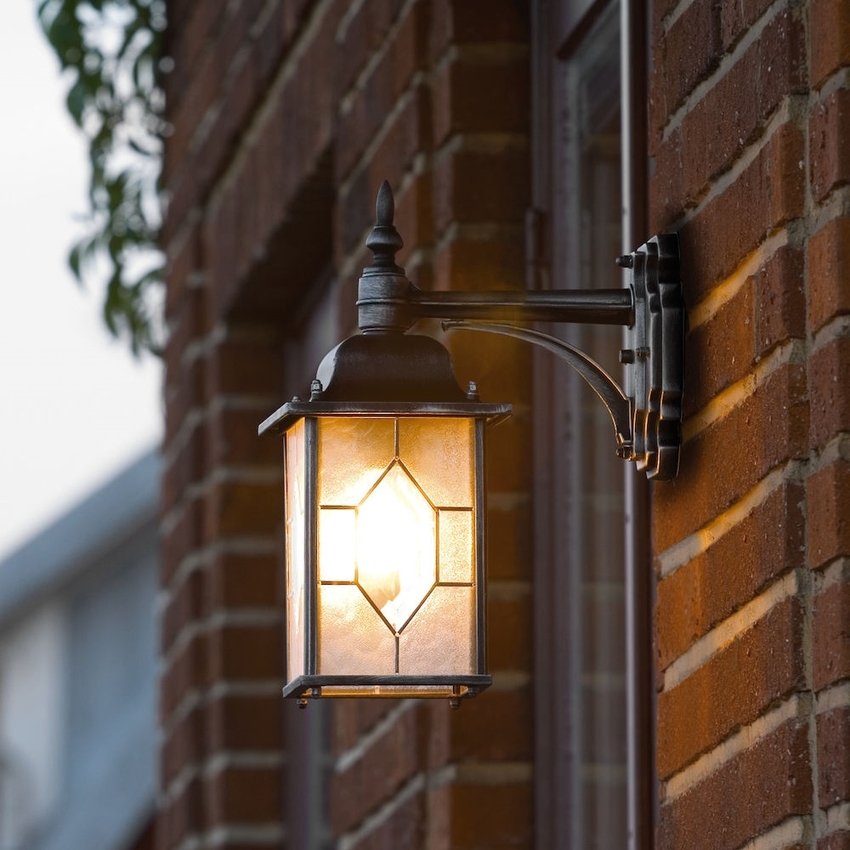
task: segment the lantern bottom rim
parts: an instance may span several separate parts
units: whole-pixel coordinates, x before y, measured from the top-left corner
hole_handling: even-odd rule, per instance
[[[304,699],[353,697],[358,698],[439,698],[453,700],[461,698],[472,698],[492,684],[492,677],[487,675],[443,676],[407,676],[403,675],[365,676],[302,675],[289,682],[283,689],[283,697],[288,698]]]

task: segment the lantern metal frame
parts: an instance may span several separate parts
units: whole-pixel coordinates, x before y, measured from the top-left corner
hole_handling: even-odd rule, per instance
[[[444,330],[466,330],[507,335],[542,347],[567,362],[588,383],[608,410],[613,424],[617,456],[634,462],[649,478],[672,479],[678,472],[681,433],[685,313],[679,269],[678,239],[675,234],[658,235],[616,262],[628,271],[628,285],[622,289],[515,292],[423,292],[413,285],[394,259],[403,242],[393,224],[394,200],[386,181],[378,192],[375,226],[366,243],[375,257],[360,279],[357,304],[360,333],[348,338],[327,354],[320,365],[307,402],[295,397],[260,424],[259,433],[284,433],[296,420],[306,419],[308,426],[305,562],[306,626],[304,672],[285,685],[284,695],[298,698],[302,707],[310,697],[347,695],[346,688],[374,688],[376,696],[448,696],[454,706],[462,696],[474,696],[492,682],[486,671],[486,560],[484,556],[484,424],[497,422],[510,414],[510,404],[481,404],[474,382],[465,392],[457,385],[449,352],[434,338],[406,333],[421,318],[442,318]],[[459,416],[476,419],[475,504],[477,670],[473,676],[319,675],[315,588],[317,584],[317,511],[315,486],[317,419],[324,416],[376,417]],[[572,345],[527,326],[538,322],[621,325],[628,328],[629,343],[619,354],[627,372],[628,393],[601,366]],[[434,687],[431,694],[416,692],[425,685]]]

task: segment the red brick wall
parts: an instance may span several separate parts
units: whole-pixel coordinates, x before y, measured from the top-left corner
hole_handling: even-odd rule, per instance
[[[281,706],[280,445],[256,438],[256,423],[310,380],[317,356],[353,329],[355,292],[379,183],[393,184],[408,276],[423,288],[523,286],[523,221],[530,186],[528,9],[520,0],[170,0],[168,108],[174,132],[167,141],[164,183],[171,200],[162,240],[168,256],[165,477],[163,483],[161,790],[156,844],[161,848],[299,846],[300,833],[287,813],[304,804],[304,740],[322,715]],[[658,846],[664,850],[849,849],[850,833],[850,369],[850,7],[847,0],[661,0],[652,11],[650,231],[679,231],[690,320],[681,477],[654,490],[653,529],[656,569]],[[328,827],[345,848],[532,847],[529,354],[507,341],[452,341],[460,378],[478,380],[484,399],[513,401],[516,416],[493,433],[490,490],[490,650],[494,688],[454,713],[443,704],[337,702],[328,710]]]
[[[283,813],[304,801],[303,768],[292,753],[302,751],[310,716],[281,704],[281,450],[274,438],[256,439],[257,423],[295,392],[304,391],[316,365],[303,351],[324,349],[353,330],[355,283],[369,257],[362,243],[373,222],[375,193],[383,178],[396,190],[396,223],[407,245],[399,258],[413,281],[427,288],[523,286],[523,217],[528,204],[528,24],[525,3],[502,0],[229,0],[171,0],[167,49],[176,65],[166,82],[172,133],[166,144],[164,185],[171,198],[163,239],[168,258],[165,473],[163,487],[161,727],[163,735],[158,848],[297,846],[296,832]],[[439,704],[340,702],[329,712],[330,781],[328,823],[349,848],[531,847],[531,651],[528,446],[529,356],[508,344],[477,341],[454,347],[459,378],[478,380],[484,399],[513,401],[518,416],[493,433],[492,453],[500,458],[491,476],[490,661],[495,686],[457,713]]]
[[[809,3],[665,0],[653,9],[650,145],[655,167],[650,189],[651,227],[681,232],[688,318],[685,440],[680,477],[655,489],[653,526],[658,582],[656,614],[658,711],[657,766],[660,788],[658,846],[664,850],[803,847],[827,850],[850,847],[850,561],[850,401],[848,323],[850,308],[850,4],[845,0],[813,0]]]

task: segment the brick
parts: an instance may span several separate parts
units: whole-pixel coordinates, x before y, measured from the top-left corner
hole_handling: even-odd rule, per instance
[[[802,647],[803,611],[798,600],[785,600],[675,687],[660,694],[658,700],[657,765],[659,776],[665,778],[678,771],[698,755],[714,747],[736,727],[751,723],[771,704],[804,687],[805,677]]]
[[[723,193],[708,203],[680,232],[682,255],[688,258],[689,273],[686,300],[689,305],[698,303],[717,282],[729,276],[745,257],[755,249],[768,234],[803,213],[804,175],[799,165],[803,158],[803,138],[794,126],[786,124],[779,128],[759,155]]]
[[[850,29],[850,2],[846,0],[812,0],[809,9],[811,36],[811,74],[813,86],[818,86],[840,68],[850,65],[850,40],[846,37]]]
[[[722,43],[725,50],[737,42],[740,38],[770,4],[770,0],[721,0],[721,21]]]
[[[367,146],[382,128],[402,94],[409,87],[414,73],[421,67],[424,60],[424,4],[416,4],[405,19],[407,25],[401,27],[395,40],[363,83],[361,88],[352,95],[353,99],[349,109],[340,116],[337,134],[338,148],[335,165],[337,182],[341,182],[355,167]]]
[[[280,481],[268,483],[233,479],[220,480],[213,483],[205,503],[204,520],[204,541],[212,541],[224,536],[274,536],[276,528],[282,521],[283,489],[283,471],[281,466]]]
[[[756,273],[749,277],[735,296],[722,306],[711,319],[693,330],[688,339],[688,356],[685,361],[685,385],[687,389],[683,403],[683,413],[686,418],[703,408],[720,391],[745,378],[755,364],[777,346],[793,338],[804,339],[806,331],[803,255],[801,251],[786,245],[780,248],[766,260]]]
[[[392,185],[400,186],[403,176],[412,170],[416,155],[431,148],[431,124],[430,91],[422,84],[414,89],[402,110],[388,127],[383,138],[372,156],[368,165],[370,187],[372,198],[376,197],[378,188],[385,179]],[[396,217],[395,223],[406,242],[411,240],[413,234],[405,228],[403,219]]]
[[[180,371],[193,355],[186,349],[203,334],[202,324],[204,292],[201,288],[193,288],[184,292],[178,307],[176,305],[169,324],[169,333],[165,348],[165,366],[169,375],[179,376]],[[169,287],[173,284],[169,276]]]
[[[672,801],[661,806],[658,833],[658,846],[667,850],[732,850],[793,815],[810,814],[812,788],[806,724],[791,720],[719,768],[705,780]]]
[[[226,84],[220,88],[220,103],[214,112],[207,119],[209,126],[205,128],[203,138],[197,143],[198,151],[195,157],[199,184],[203,187],[211,186],[220,174],[239,141],[242,130],[257,106],[257,100],[262,91],[260,84],[261,74],[257,56],[251,53],[240,60],[240,64],[228,73]]]
[[[754,392],[731,411],[683,446],[680,472],[674,481],[657,483],[654,493],[654,528],[656,551],[661,552],[698,529],[737,501],[771,470],[791,459],[804,457],[807,449],[808,415],[804,368],[796,364],[787,364],[778,368]]]
[[[203,788],[200,779],[194,777],[175,799],[170,801],[168,807],[160,812],[158,824],[158,836],[159,846],[166,848],[177,847],[191,835],[203,828],[204,820]]]
[[[658,103],[660,96],[655,96],[650,103],[650,119],[659,125],[656,133],[650,138],[652,165],[648,182],[648,202],[651,227],[656,231],[661,232],[672,227],[674,222],[679,219],[690,202],[684,189],[684,168],[682,150],[682,133],[680,127],[674,128],[666,139],[662,139],[662,132],[666,119],[666,115],[655,116],[662,108]]]
[[[527,94],[530,83],[527,55],[500,62],[471,62],[460,60],[446,63],[438,68],[433,81],[434,121],[434,146],[438,148],[452,135],[460,133],[512,133],[527,134],[529,127],[529,107]]]
[[[755,339],[754,348],[757,360],[762,358],[778,345],[790,339],[804,339],[806,331],[806,310],[803,251],[787,245],[778,249],[754,276],[754,289],[755,299],[753,320]]]
[[[828,563],[834,558],[850,554],[850,464],[842,460],[837,460],[810,476],[806,482],[807,525],[809,565],[813,570]]]
[[[450,44],[498,43],[524,44],[528,42],[529,5],[508,0],[439,0],[433,4],[431,33],[429,52],[432,62],[440,56]]]
[[[817,715],[818,793],[818,806],[823,809],[842,801],[850,800],[850,737],[850,706],[845,706]]]
[[[818,690],[844,678],[850,677],[850,581],[845,575],[845,579],[815,597],[813,621],[813,687]]]
[[[197,633],[186,641],[179,651],[163,669],[160,681],[160,716],[164,726],[174,710],[190,692],[202,689],[209,681],[208,667],[206,661],[206,636],[202,633]]]
[[[283,802],[283,769],[276,767],[227,767],[207,779],[205,786],[205,794],[209,825],[248,823],[280,823]]]
[[[809,279],[808,307],[810,328],[815,331],[836,316],[850,313],[850,286],[846,285],[850,277],[850,217],[840,217],[831,220],[809,240],[808,249]]]
[[[838,831],[818,840],[817,846],[817,850],[850,850],[850,831]]]
[[[374,224],[374,212],[375,194],[372,190],[372,175],[368,169],[362,169],[356,172],[344,191],[340,192],[335,213],[336,222],[335,249],[337,258],[344,258],[349,252],[360,251],[365,236]],[[358,263],[356,277],[359,278],[361,269],[371,262],[371,257],[364,254],[362,263]],[[354,294],[357,290],[355,278],[354,285]]]
[[[487,601],[488,631],[488,666],[491,671],[529,671],[532,666],[532,634],[533,622],[530,597],[517,600],[500,600],[491,598]]]
[[[222,609],[230,609],[268,607],[279,603],[281,596],[281,589],[278,584],[278,563],[275,557],[267,555],[255,555],[225,552],[219,552],[214,558],[208,569],[209,573],[205,586],[204,610],[210,613]]]
[[[203,504],[201,498],[186,499],[176,510],[177,514],[171,527],[162,537],[160,567],[160,583],[162,587],[168,587],[175,572],[186,557],[203,542]]]
[[[217,466],[247,465],[277,468],[282,465],[282,449],[281,440],[267,435],[260,437],[257,433],[258,424],[268,415],[268,405],[264,403],[255,407],[231,406],[224,402],[210,412],[207,429],[208,436],[207,445],[206,465],[210,468]]]
[[[437,232],[441,233],[453,222],[521,223],[529,202],[528,189],[528,153],[523,150],[517,150],[505,145],[503,150],[491,153],[462,151],[444,157],[436,164],[434,177],[435,195],[434,207]]]
[[[804,90],[806,57],[805,29],[798,15],[785,12],[769,24],[762,35],[682,121],[682,136],[683,190],[688,201],[693,201],[699,196],[706,184],[728,168],[739,157],[745,146],[753,141],[788,93]],[[801,150],[786,178],[799,183],[801,193],[805,175],[799,166],[803,158]]]
[[[368,834],[357,846],[359,850],[397,850],[401,848],[424,847],[424,838],[427,827],[428,815],[424,793],[419,793],[407,800],[390,815],[375,831]]]
[[[412,250],[420,249],[434,242],[433,216],[433,190],[431,174],[426,172],[415,176],[407,185],[406,189],[395,197],[395,214],[394,221],[399,233],[403,235],[405,245],[397,256],[397,263],[403,267]],[[408,268],[407,273],[409,278],[414,273]],[[419,285],[416,280],[411,280],[415,285]],[[373,175],[377,169],[372,169]],[[424,264],[420,262],[419,269]]]
[[[431,768],[466,759],[516,761],[525,759],[533,748],[533,698],[529,687],[513,691],[488,690],[474,699],[465,701],[460,711],[447,713],[443,704],[431,706],[432,719],[428,741],[428,763]]]
[[[675,21],[667,35],[664,44],[664,67],[667,72],[663,76],[668,114],[674,112],[694,87],[716,67],[721,51],[720,13],[721,7],[717,0],[697,0]]]
[[[253,340],[249,337],[228,339],[216,346],[208,361],[206,371],[207,392],[212,396],[218,394],[254,395],[278,398],[281,392],[282,378],[282,352],[280,340],[258,337]]]
[[[335,834],[346,832],[356,825],[364,815],[377,809],[382,801],[390,798],[415,774],[424,760],[424,750],[427,726],[423,721],[426,717],[417,709],[399,714],[394,724],[375,740],[362,756],[348,770],[334,775],[330,781],[330,800]]]
[[[206,444],[206,436],[205,429],[201,423],[197,423],[189,431],[174,455],[165,463],[161,483],[162,509],[167,512],[179,502],[189,487],[203,480],[206,470],[205,458]]]
[[[533,561],[533,538],[530,499],[518,506],[508,510],[488,505],[487,516],[487,562],[488,580],[530,578]]]
[[[663,670],[695,641],[763,590],[771,580],[789,570],[805,566],[803,499],[803,488],[799,485],[784,483],[739,523],[702,553],[659,582],[655,609],[656,647],[659,669]]]
[[[171,32],[170,27],[172,54],[175,64],[175,72],[187,78],[197,70],[199,60],[204,50],[215,37],[224,20],[224,11],[227,0],[211,0],[207,3],[192,5],[188,19],[178,28]],[[171,103],[175,107],[180,98],[175,98]],[[169,10],[169,22],[171,23],[171,10]]]
[[[199,60],[186,89],[185,96],[171,114],[171,121],[174,129],[164,153],[164,171],[167,176],[177,169],[177,164],[187,159],[195,132],[217,99],[223,77],[227,67],[223,57],[215,50],[207,50]]]
[[[364,69],[371,55],[384,44],[386,38],[403,5],[401,1],[368,0],[359,6],[348,20],[343,33],[337,32],[336,92],[340,100],[353,86],[357,77]],[[422,14],[419,8],[427,4],[417,4],[417,14]],[[416,14],[407,16],[408,20]]]
[[[452,785],[429,792],[428,850],[477,850],[481,848],[510,848],[532,846],[533,794],[530,784]]]
[[[457,289],[467,291],[483,291],[503,288],[508,285],[520,286],[525,272],[525,254],[524,235],[518,230],[503,234],[502,238],[482,239],[453,239],[443,246],[435,258],[435,289]]]
[[[193,226],[190,232],[182,238],[178,248],[165,247],[168,252],[165,273],[167,281],[165,307],[165,318],[170,324],[178,315],[179,311],[190,292],[190,278],[197,273],[201,265],[200,250],[200,230],[197,226]]]
[[[387,700],[336,700],[329,704],[333,719],[330,725],[330,734],[331,750],[335,756],[352,748],[362,736],[371,730],[386,716],[393,706],[392,702]]]
[[[196,707],[183,717],[165,738],[161,748],[160,767],[161,785],[163,790],[167,790],[171,782],[183,769],[192,764],[196,764],[202,759],[205,750],[204,729],[204,708]]]
[[[206,710],[205,727],[206,739],[211,750],[264,750],[279,751],[283,745],[283,717],[280,696],[248,696],[228,695],[219,697],[209,703]]]
[[[198,357],[183,365],[177,374],[166,372],[165,397],[166,409],[164,442],[167,449],[183,425],[190,412],[203,406],[205,402],[205,363],[203,358]]]
[[[204,575],[200,569],[194,569],[185,576],[181,584],[177,587],[172,589],[172,594],[162,614],[160,626],[160,653],[166,653],[184,626],[199,618],[202,612],[203,586]]]
[[[272,680],[281,678],[283,666],[282,653],[283,631],[279,624],[250,626],[246,625],[226,625],[210,630],[207,649],[210,674],[213,679],[243,680],[260,679]]]
[[[833,93],[814,109],[811,116],[809,128],[809,148],[810,175],[813,197],[818,201],[823,201],[835,188],[850,182],[850,90],[840,90]]]
[[[278,2],[269,15],[261,31],[257,34],[255,51],[259,76],[266,86],[277,69],[280,60],[292,34],[289,30],[287,19],[289,12],[287,8],[289,4]]]
[[[808,381],[810,400],[810,438],[813,446],[821,446],[830,440],[837,432],[850,430],[850,388],[847,384],[847,376],[850,371],[850,338],[844,337],[830,341],[809,357]]]

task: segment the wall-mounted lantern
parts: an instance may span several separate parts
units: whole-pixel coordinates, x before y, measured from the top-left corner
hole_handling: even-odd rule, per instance
[[[385,182],[378,194],[376,226],[367,241],[375,259],[360,278],[358,304],[360,333],[343,341],[322,360],[308,401],[295,398],[259,425],[260,434],[270,431],[283,435],[285,464],[287,679],[284,695],[305,701],[319,697],[445,697],[457,706],[460,698],[474,696],[492,682],[486,672],[484,450],[486,426],[507,417],[511,405],[480,403],[474,383],[465,392],[457,385],[449,352],[433,338],[405,333],[421,317],[443,318],[443,327],[504,333],[543,346],[576,367],[604,403],[613,420],[617,455],[635,462],[650,477],[671,478],[677,473],[680,436],[684,318],[676,236],[659,236],[617,262],[630,269],[630,286],[621,290],[571,290],[540,292],[428,293],[414,288],[394,259],[403,242],[393,225],[393,197]],[[608,323],[631,327],[634,342],[620,354],[632,373],[629,395],[590,358],[556,338],[502,321]]]

